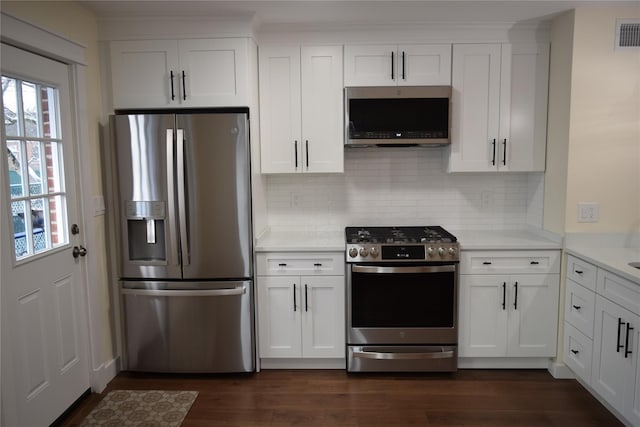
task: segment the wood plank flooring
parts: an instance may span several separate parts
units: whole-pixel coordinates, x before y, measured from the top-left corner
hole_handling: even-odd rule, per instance
[[[622,426],[620,422],[575,380],[555,380],[546,370],[461,370],[453,374],[350,374],[337,370],[267,370],[251,375],[161,375],[120,373],[101,395],[93,394],[84,399],[61,423],[62,427],[78,426],[82,420],[109,390],[127,389],[197,390],[199,395],[181,427],[228,426],[256,427],[315,426],[530,426]]]

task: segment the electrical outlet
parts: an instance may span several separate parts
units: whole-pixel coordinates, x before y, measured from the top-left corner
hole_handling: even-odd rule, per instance
[[[599,218],[599,203],[595,202],[582,202],[578,204],[578,222],[598,222]]]
[[[491,191],[485,190],[487,191],[482,191],[481,196],[481,205],[483,209],[487,209],[493,206],[494,200],[494,196],[493,191]]]
[[[302,196],[298,193],[291,193],[291,207],[294,208],[298,208],[301,206],[302,200]]]

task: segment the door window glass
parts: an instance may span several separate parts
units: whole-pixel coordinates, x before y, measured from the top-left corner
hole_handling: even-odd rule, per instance
[[[60,126],[58,92],[56,88],[2,75],[2,97],[4,130],[3,134],[8,173],[11,214],[13,221],[13,234],[15,257],[18,261],[47,251],[68,243],[68,234],[63,162],[63,144]]]

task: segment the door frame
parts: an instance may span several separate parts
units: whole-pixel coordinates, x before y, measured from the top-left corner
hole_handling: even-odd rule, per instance
[[[79,224],[83,232],[83,243],[89,254],[97,254],[94,230],[93,196],[92,192],[94,180],[91,169],[91,155],[89,147],[79,141],[89,141],[86,69],[85,46],[64,37],[2,12],[0,13],[1,23],[0,41],[31,52],[63,63],[68,66],[70,78],[70,93],[72,113],[72,125],[76,154],[77,186],[79,206]],[[100,315],[100,290],[95,282],[90,281],[90,277],[99,277],[100,271],[99,260],[91,256],[86,256],[82,271],[85,301],[87,309],[80,321],[86,321],[88,325],[86,341],[89,347],[85,350],[89,358],[89,373],[91,389],[95,392],[101,392],[116,374],[116,360],[102,360],[106,352],[104,343],[111,341],[110,328],[105,328]],[[3,264],[0,256],[0,270],[11,267]],[[0,403],[4,400],[0,388]],[[0,319],[3,317],[0,303]],[[7,363],[0,359],[1,364]]]

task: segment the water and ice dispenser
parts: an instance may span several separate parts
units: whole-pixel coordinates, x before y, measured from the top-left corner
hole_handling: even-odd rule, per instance
[[[167,260],[166,229],[165,225],[166,215],[166,206],[164,201],[125,201],[125,215],[127,223],[128,239],[128,252],[130,261],[158,261],[163,262]]]

